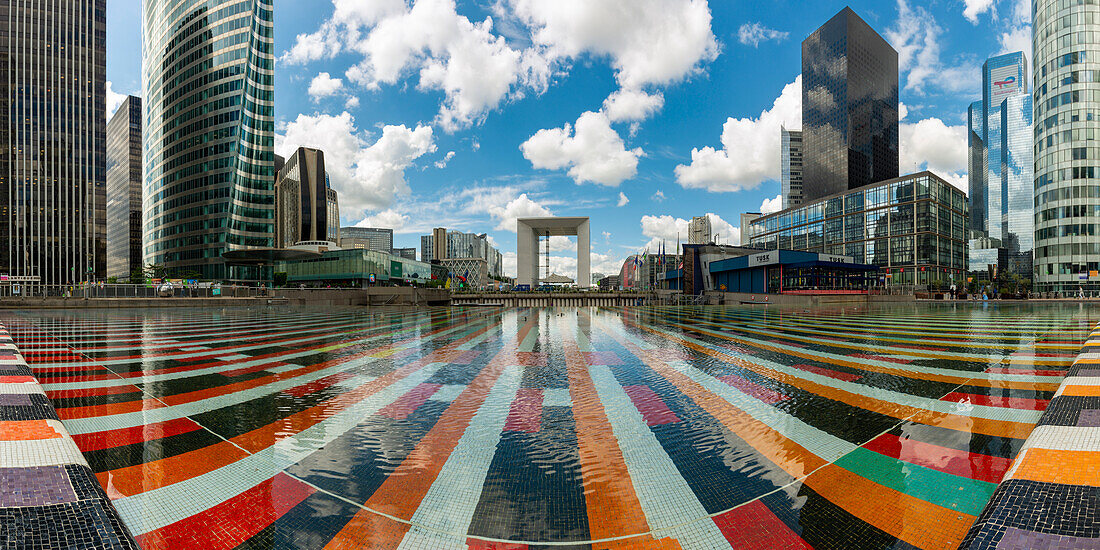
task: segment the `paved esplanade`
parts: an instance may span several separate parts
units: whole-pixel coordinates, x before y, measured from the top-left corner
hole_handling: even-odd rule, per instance
[[[518,273],[517,284],[528,284],[534,287],[539,283],[539,237],[564,236],[577,236],[577,287],[588,288],[591,282],[590,267],[590,226],[588,217],[538,217],[517,219],[517,237]]]

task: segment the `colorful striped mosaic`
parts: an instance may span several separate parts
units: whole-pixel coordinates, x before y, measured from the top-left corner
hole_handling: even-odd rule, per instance
[[[4,548],[39,549],[98,548],[116,550],[137,549],[136,545],[72,439],[63,426],[7,330],[0,324],[0,543]]]
[[[1057,550],[1073,548],[1100,548],[1100,329],[1092,334],[1034,430],[1029,437],[978,521],[960,548],[971,550],[1023,548],[1038,550]]]
[[[1052,398],[1098,318],[1080,307],[901,307],[793,310],[739,308],[332,310],[301,309],[0,312],[42,386],[124,521],[143,548],[954,548],[964,539]]]

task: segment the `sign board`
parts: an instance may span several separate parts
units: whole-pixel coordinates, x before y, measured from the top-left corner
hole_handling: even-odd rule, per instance
[[[403,264],[398,261],[391,261],[391,269],[389,274],[391,278],[399,279],[403,278]]]
[[[0,281],[15,282],[40,282],[40,276],[0,276]]]
[[[748,267],[752,267],[775,264],[779,262],[779,251],[769,251],[771,252],[766,252],[754,254],[748,256]]]
[[[1021,71],[1019,65],[1013,65],[991,69],[990,74],[991,96],[995,98],[1012,94],[1020,89],[1020,75]]]
[[[837,263],[854,263],[854,258],[851,256],[836,255],[822,254],[818,254],[818,261],[830,262]]]

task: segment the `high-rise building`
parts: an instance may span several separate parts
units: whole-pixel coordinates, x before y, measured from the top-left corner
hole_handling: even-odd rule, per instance
[[[1007,255],[1030,255],[1034,240],[1032,121],[1032,100],[1028,90],[1026,75],[1026,59],[1022,51],[990,58],[983,66],[982,101],[972,103],[968,113],[969,179],[970,223],[970,270],[979,270],[999,263],[998,258]],[[1012,265],[1028,265],[1026,261],[1013,261]],[[1020,274],[1030,278],[1031,268]]]
[[[141,197],[142,173],[142,149],[141,98],[128,95],[107,125],[106,144],[106,214],[111,223],[106,227],[107,250],[106,276],[128,279],[134,270],[142,268],[141,236],[142,201]]]
[[[392,252],[393,255],[412,260],[416,260],[417,252],[415,247],[408,247],[404,248],[394,248]]]
[[[338,200],[335,190],[331,189],[322,150],[300,147],[285,162],[278,174],[276,188],[276,247],[289,247],[304,241],[321,241],[336,242],[340,241]]]
[[[499,250],[490,244],[487,234],[464,233],[459,231],[449,231],[445,228],[435,228],[430,235],[421,236],[421,261],[428,262],[435,260],[472,258],[481,258],[486,261],[489,276],[498,277],[502,276],[503,258]]]
[[[1034,111],[1034,193],[1033,201],[1035,229],[1034,268],[1034,289],[1040,291],[1076,292],[1081,289],[1100,290],[1100,278],[1093,275],[1100,267],[1100,235],[1094,222],[1100,211],[1100,151],[1096,141],[1100,123],[1100,81],[1097,62],[1100,58],[1100,33],[1095,32],[1095,21],[1100,14],[1095,3],[1037,0],[1032,5],[1034,61],[1032,66]]]
[[[106,270],[106,153],[105,73],[106,47],[105,0],[73,0],[64,2],[3,2],[0,6],[0,144],[0,261],[0,274],[30,278],[44,284],[64,284],[104,277]]]
[[[689,224],[688,235],[688,244],[708,244],[712,242],[714,235],[713,236],[712,224],[708,216],[694,216]]]
[[[807,202],[870,184],[895,178],[899,175],[898,126],[898,54],[888,43],[847,6],[802,42],[802,74],[803,200]]]
[[[782,208],[786,209],[803,203],[803,163],[802,132],[781,128],[781,173],[782,195]]]
[[[143,7],[143,86],[144,110],[143,262],[164,267],[170,275],[241,281],[267,280],[269,267],[227,265],[222,256],[224,252],[270,247],[275,245],[274,171],[273,0],[230,0],[216,3],[203,0],[145,0]]]
[[[393,252],[393,230],[388,228],[348,227],[342,227],[340,231],[340,246],[349,249],[362,249],[389,252]]]
[[[740,245],[746,245],[752,241],[754,227],[753,222],[763,215],[760,213],[756,213],[748,212],[740,214]]]

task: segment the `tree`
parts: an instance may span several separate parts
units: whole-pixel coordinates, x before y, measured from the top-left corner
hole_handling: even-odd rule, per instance
[[[273,277],[273,281],[274,285],[279,287],[286,286],[288,279],[288,272],[275,272]]]

